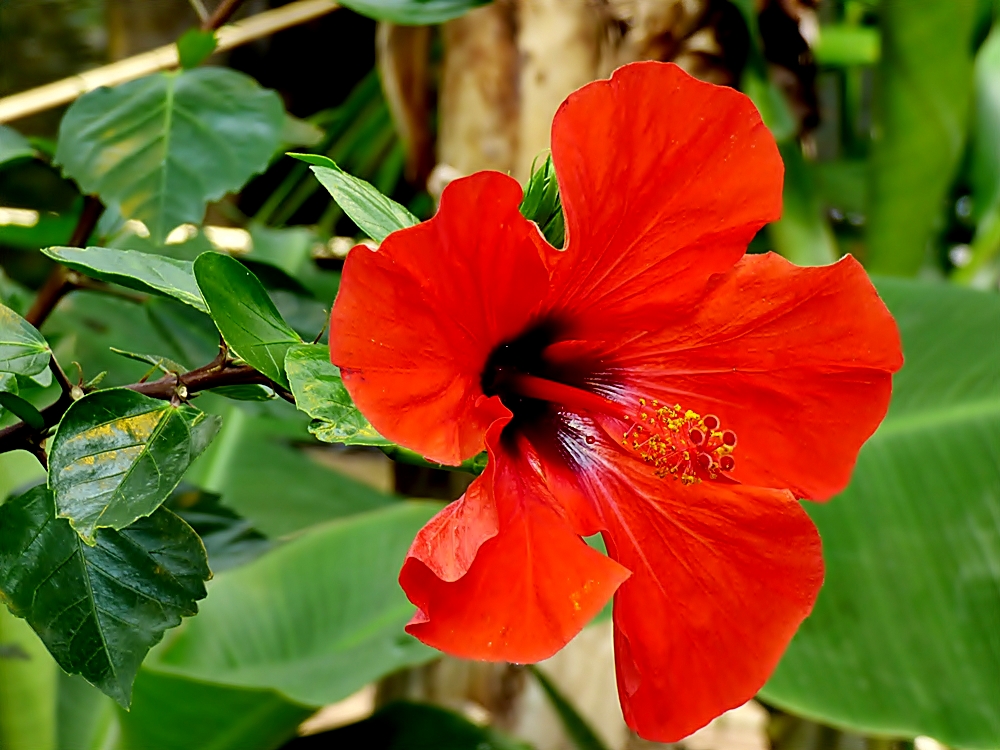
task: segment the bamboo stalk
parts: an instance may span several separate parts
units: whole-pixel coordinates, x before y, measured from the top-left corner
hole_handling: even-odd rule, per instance
[[[178,66],[177,45],[171,44],[104,66],[69,77],[56,82],[0,99],[0,123],[9,122],[68,103],[85,93],[102,86],[114,86],[162,70]],[[261,13],[233,24],[220,28],[218,32],[218,51],[224,51],[322,16],[338,8],[338,4],[332,0],[300,0],[282,7]]]

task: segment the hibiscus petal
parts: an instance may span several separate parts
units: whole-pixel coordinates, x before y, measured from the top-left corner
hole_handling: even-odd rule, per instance
[[[548,658],[566,644],[600,611],[630,571],[586,545],[557,506],[539,471],[539,465],[526,440],[519,441],[521,447],[491,450],[491,469],[475,480],[463,497],[430,522],[431,531],[417,537],[400,573],[400,584],[418,610],[406,630],[428,645],[462,658],[529,663]],[[499,532],[489,537],[487,524],[464,525],[468,515],[481,519],[489,515],[488,507],[495,509]],[[491,428],[488,444],[498,445],[500,424]],[[468,551],[474,545],[478,548],[470,565]]]
[[[345,263],[340,289],[331,317],[330,359],[341,368],[344,382],[355,403],[381,434],[437,462],[455,464],[483,450],[485,429],[498,417],[510,414],[494,399],[484,398],[480,377],[489,352],[524,329],[548,289],[548,275],[538,251],[545,246],[536,227],[518,213],[522,190],[511,177],[494,172],[484,172],[452,182],[445,190],[437,216],[420,225],[391,234],[374,253],[363,245],[352,249]]]
[[[607,447],[598,467],[584,475],[585,486],[601,506],[607,527],[606,538],[609,554],[633,572],[617,592],[614,607],[616,659],[619,691],[626,722],[645,739],[672,743],[693,732],[723,712],[749,700],[766,681],[802,620],[810,613],[824,575],[820,538],[811,520],[788,492],[706,482],[686,486],[672,478],[656,479],[644,465]]]
[[[649,310],[657,305],[677,306],[702,289],[711,274],[729,269],[742,255],[759,227],[780,217],[783,164],[772,137],[748,97],[734,90],[698,81],[673,64],[647,62],[628,65],[616,71],[611,79],[592,83],[569,96],[557,112],[552,127],[552,150],[566,218],[567,251],[555,264],[555,285],[561,297],[555,308],[584,327],[618,334],[620,328],[647,330],[659,324]]]
[[[744,484],[791,489],[797,496],[822,501],[847,485],[860,448],[885,416],[891,393],[891,375],[903,365],[898,328],[859,263],[849,256],[826,268],[800,268],[773,254],[746,256],[727,274],[717,279],[692,314],[666,321],[659,331],[615,353],[616,366],[626,370],[635,393],[679,404],[702,414],[713,413],[738,436],[733,477]]]

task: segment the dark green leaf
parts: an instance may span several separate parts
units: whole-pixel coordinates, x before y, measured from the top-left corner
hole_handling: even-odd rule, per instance
[[[559,191],[551,155],[548,155],[541,166],[533,169],[520,206],[521,214],[537,224],[548,242],[559,249],[563,246],[565,235],[564,219]]]
[[[485,4],[490,0],[348,0],[342,5],[361,14],[375,19],[410,25],[428,25],[441,23],[460,16],[472,9]]]
[[[274,689],[293,700],[312,705],[323,705],[344,698],[369,682],[402,667],[432,659],[436,653],[404,633],[403,627],[414,611],[396,582],[398,571],[417,530],[441,507],[437,504],[412,501],[315,528],[249,564],[219,575],[199,616],[147,664],[151,669],[238,687]],[[278,601],[281,606],[265,606]]]
[[[189,69],[194,68],[209,57],[216,49],[218,42],[214,31],[203,31],[199,29],[190,29],[179,38],[176,43],[181,68]]]
[[[528,746],[505,736],[493,729],[474,724],[459,714],[437,706],[397,701],[383,708],[369,719],[328,732],[295,740],[286,746],[287,750],[325,750],[329,748],[363,748],[367,750],[529,750]]]
[[[205,596],[204,582],[210,575],[202,545],[195,533],[175,515],[163,508],[122,531],[100,530],[94,547],[84,544],[66,521],[56,518],[52,494],[41,485],[0,506],[0,591],[10,611],[29,622],[64,671],[81,675],[125,707],[130,701],[132,682],[146,652],[160,640],[164,631],[179,624],[182,617],[197,613],[197,601]]]
[[[196,283],[191,262],[138,251],[96,247],[89,247],[85,249],[69,247],[49,247],[41,251],[58,262],[90,277],[140,291],[175,298],[207,314],[208,308]]]
[[[285,354],[289,347],[301,342],[297,333],[284,321],[259,280],[236,259],[217,253],[205,253],[195,261],[194,270],[200,289],[210,309],[212,317],[230,348],[249,364],[271,379],[287,387],[288,383],[283,368]]]
[[[607,750],[606,746],[586,721],[541,669],[530,664],[529,669],[539,683],[560,719],[568,736],[577,750]]]
[[[369,183],[345,172],[328,157],[308,154],[289,154],[295,158],[312,165],[312,170],[321,184],[326,188],[336,202],[360,229],[377,242],[383,241],[391,232],[418,224],[419,220],[404,207],[384,195]]]
[[[51,354],[47,342],[37,329],[5,305],[0,305],[0,372],[28,376],[36,375],[47,368]]]
[[[904,281],[881,281],[878,288],[900,326],[906,363],[895,379],[892,403],[886,420],[862,450],[850,487],[827,504],[806,504],[822,535],[827,577],[812,615],[804,622],[763,696],[793,712],[866,733],[931,736],[949,746],[986,749],[1000,746],[1000,567],[1000,348],[995,321],[1000,320],[1000,296],[951,287]]]
[[[142,668],[135,682],[132,708],[129,713],[119,712],[121,740],[117,750],[273,750],[295,735],[297,728],[315,709],[294,704],[272,691],[238,689],[213,685],[159,673]]]
[[[284,121],[283,104],[274,92],[262,89],[250,77],[224,68],[205,67],[187,71],[155,74],[111,88],[100,88],[83,95],[72,104],[62,120],[56,159],[67,175],[76,180],[85,193],[98,194],[106,204],[118,203],[124,217],[145,222],[155,242],[162,243],[173,228],[184,223],[201,224],[206,204],[240,188],[253,175],[265,169],[279,143]]]
[[[205,546],[211,569],[216,573],[231,567],[236,567],[258,557],[272,547],[272,543],[255,529],[251,523],[220,502],[220,495],[189,486],[182,485],[173,493],[164,506],[174,512],[190,525],[199,536]]]
[[[927,0],[916,4],[910,0],[883,0],[879,7],[883,45],[882,59],[878,68],[871,180],[871,209],[868,222],[867,266],[872,272],[914,276],[925,261],[928,244],[944,216],[945,200],[963,151],[973,78],[971,47],[975,1]]]
[[[35,152],[28,139],[12,128],[0,124],[0,167],[12,162],[33,157]]]
[[[172,492],[189,466],[218,430],[220,419],[186,405],[178,406],[125,389],[110,389],[89,394],[72,404],[62,419],[52,440],[49,458],[49,484],[54,494],[59,516],[69,519],[75,529],[89,543],[93,543],[98,528],[123,529],[139,518],[151,514]]]
[[[43,430],[45,427],[45,419],[37,409],[29,402],[13,393],[4,391],[0,391],[0,405],[11,412],[20,419],[36,430]]]
[[[379,435],[353,404],[342,382],[339,371],[330,361],[328,346],[313,344],[302,344],[289,349],[286,355],[285,366],[297,407],[314,419],[308,430],[323,442],[363,445],[390,445],[391,443]]]

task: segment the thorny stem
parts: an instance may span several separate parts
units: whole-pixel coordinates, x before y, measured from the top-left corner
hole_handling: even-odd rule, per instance
[[[212,31],[216,30],[226,23],[234,14],[242,4],[243,0],[222,0],[210,16],[204,20],[201,26],[202,31]]]
[[[270,387],[281,397],[292,400],[290,393],[248,365],[237,365],[218,358],[209,364],[181,375],[170,374],[152,382],[132,384],[126,387],[144,395],[164,400],[185,399],[199,392],[222,386],[260,384]],[[22,421],[0,431],[0,453],[21,449],[34,453],[43,463],[41,446],[49,430],[57,424],[73,402],[72,385],[56,363],[53,367],[54,375],[63,390],[58,400],[41,411],[45,427],[39,431]]]

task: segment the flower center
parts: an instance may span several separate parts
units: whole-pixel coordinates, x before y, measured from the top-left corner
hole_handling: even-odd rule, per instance
[[[656,399],[649,403],[643,398],[639,399],[639,407],[633,416],[621,405],[594,393],[561,383],[522,373],[500,370],[499,377],[509,390],[529,399],[562,405],[578,412],[609,416],[627,425],[621,440],[622,447],[629,453],[653,468],[655,475],[661,478],[671,476],[686,484],[716,479],[736,468],[732,454],[738,442],[734,431],[722,428],[719,418],[711,414],[702,416],[679,405],[660,405]],[[587,437],[588,444],[595,442],[593,437]]]
[[[622,445],[641,460],[651,466],[659,477],[673,476],[688,485],[705,479],[717,479],[721,474],[731,472],[735,467],[735,460],[732,455],[738,436],[731,430],[722,430],[719,418],[711,414],[702,416],[690,410],[683,410],[679,404],[661,406],[655,399],[648,405],[646,399],[640,399],[638,414],[623,435]]]

